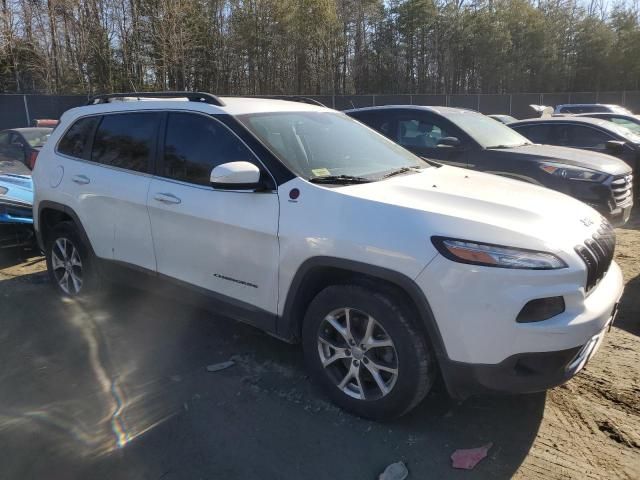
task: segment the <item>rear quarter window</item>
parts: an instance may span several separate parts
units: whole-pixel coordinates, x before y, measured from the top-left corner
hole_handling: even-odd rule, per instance
[[[88,159],[88,154],[87,147],[96,126],[101,117],[86,117],[78,120],[69,128],[60,141],[57,149],[59,153],[77,158]]]

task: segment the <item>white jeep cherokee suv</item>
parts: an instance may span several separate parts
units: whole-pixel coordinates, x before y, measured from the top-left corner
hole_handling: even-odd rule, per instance
[[[402,415],[422,401],[440,372],[451,395],[460,399],[479,391],[532,392],[559,385],[577,373],[594,353],[613,317],[623,289],[622,274],[612,259],[616,240],[609,224],[591,208],[567,196],[546,189],[494,176],[426,162],[344,114],[317,105],[277,100],[217,97],[207,94],[179,92],[132,99],[126,94],[96,97],[91,105],[67,111],[41,152],[34,171],[34,223],[53,283],[67,297],[91,292],[99,277],[126,281],[167,294],[190,290],[215,312],[247,322],[289,342],[301,341],[310,372],[337,404],[358,415],[379,419]]]

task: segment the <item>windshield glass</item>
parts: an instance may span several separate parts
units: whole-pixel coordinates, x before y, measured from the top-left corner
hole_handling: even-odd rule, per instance
[[[33,128],[35,129],[24,130],[20,132],[25,139],[31,147],[41,147],[45,144],[51,133],[53,129],[51,128]]]
[[[531,142],[521,135],[510,128],[498,122],[491,118],[476,112],[460,110],[453,113],[447,113],[446,118],[456,125],[484,148],[494,148],[498,147],[505,148],[531,144]]]
[[[640,135],[633,131],[629,127],[607,121],[606,126],[611,130],[617,133],[633,143],[640,144]]]
[[[427,167],[428,163],[379,134],[341,113],[329,112],[277,112],[241,115],[237,118],[254,134],[296,174],[307,179],[342,175],[362,177],[372,180],[377,180],[392,171],[408,167]]]

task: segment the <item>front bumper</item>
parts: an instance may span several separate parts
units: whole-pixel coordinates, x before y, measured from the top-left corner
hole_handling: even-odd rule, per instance
[[[614,319],[613,314],[605,329],[590,339],[584,345],[564,350],[549,352],[540,352],[516,354],[495,365],[479,365],[456,362],[445,362],[442,369],[449,392],[453,398],[463,399],[475,394],[500,392],[513,394],[522,393],[532,393],[546,390],[565,383],[582,370],[587,363],[597,352],[605,335]]]
[[[510,270],[461,264],[437,256],[415,281],[428,298],[444,349],[439,359],[443,375],[449,391],[455,396],[462,397],[477,391],[489,390],[523,392],[543,390],[565,382],[583,367],[580,363],[574,364],[577,355],[586,353],[581,350],[587,346],[587,360],[596,348],[590,345],[596,336],[599,344],[601,334],[611,321],[613,311],[623,292],[624,284],[621,270],[616,263],[612,263],[607,273],[587,296],[584,290],[584,271],[570,268],[552,271]],[[517,323],[516,318],[523,307],[530,299],[563,296],[566,311],[546,320],[529,323]]]

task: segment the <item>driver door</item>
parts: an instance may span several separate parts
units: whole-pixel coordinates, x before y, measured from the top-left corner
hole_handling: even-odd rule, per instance
[[[210,183],[210,174],[213,168],[227,162],[248,161],[259,167],[265,176],[269,175],[247,146],[224,125],[209,115],[185,112],[169,112],[166,116],[161,151],[155,177],[151,181],[147,201],[159,274],[188,284],[216,299],[257,311],[276,312],[279,256],[278,233],[279,205],[277,192],[273,190],[258,192],[251,190],[215,190]],[[273,325],[259,324],[261,328],[272,329]],[[252,323],[259,322],[246,317]],[[266,317],[258,315],[264,322]]]

